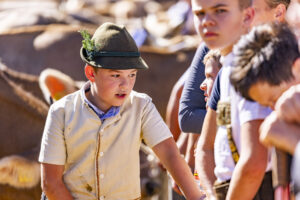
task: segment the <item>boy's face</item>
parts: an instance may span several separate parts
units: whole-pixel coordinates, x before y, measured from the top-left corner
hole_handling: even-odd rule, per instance
[[[275,85],[270,85],[269,83],[260,81],[252,85],[249,89],[248,94],[250,98],[259,103],[262,105],[271,107],[274,110],[275,105],[278,99],[287,89],[296,84],[300,84],[300,58],[297,58],[292,66],[292,71],[293,77],[287,82],[283,82],[282,81],[280,85],[273,86]]]
[[[291,0],[291,2],[287,10],[286,17],[287,22],[289,23],[291,27],[293,27],[295,33],[298,39],[298,43],[300,47],[300,0]]]
[[[245,14],[244,10],[240,10],[238,0],[192,0],[192,7],[194,14],[194,21],[196,29],[206,44],[210,49],[215,49],[219,48],[223,53],[227,48],[231,48],[234,43],[240,38],[240,36],[246,32],[248,27],[245,22]]]
[[[253,0],[253,3],[252,3],[255,13],[254,18],[252,24],[252,26],[254,26],[265,23],[275,20],[275,8],[270,8],[266,2],[266,0]]]
[[[258,82],[250,87],[249,92],[249,96],[255,101],[264,106],[268,106],[272,109],[274,110],[274,109],[276,102],[278,99],[282,94],[285,91],[292,85],[289,84],[284,82],[277,86],[273,86],[265,82]]]
[[[110,107],[115,106],[121,106],[129,95],[133,88],[136,80],[137,69],[120,70],[102,69],[98,69],[97,73],[94,71],[94,78],[87,78],[91,81],[91,86],[92,98],[98,107],[103,111],[107,111]]]
[[[205,67],[205,77],[206,77],[202,83],[201,82],[200,89],[204,91],[205,101],[207,102],[209,97],[210,97],[212,90],[214,82],[215,79],[219,70],[219,69],[218,65],[220,64],[213,59],[211,59],[207,61]]]

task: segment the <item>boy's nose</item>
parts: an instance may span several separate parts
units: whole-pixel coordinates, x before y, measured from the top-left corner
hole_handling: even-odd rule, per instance
[[[207,87],[207,85],[205,81],[203,81],[200,86],[200,88],[202,91],[206,91]]]
[[[125,78],[124,78],[121,80],[120,87],[126,88],[129,84],[129,80],[128,80]]]
[[[206,27],[214,25],[214,22],[209,14],[206,14],[203,18],[201,23],[203,27]]]

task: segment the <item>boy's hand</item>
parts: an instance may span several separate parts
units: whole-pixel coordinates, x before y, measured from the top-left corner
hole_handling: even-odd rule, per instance
[[[62,178],[63,176],[64,169],[64,165],[58,165],[42,163],[41,166],[41,180],[43,192],[44,192],[48,199],[55,200],[62,200],[60,199],[67,200],[73,200],[73,198],[71,194],[65,185]]]
[[[172,184],[172,188],[177,194],[182,195],[183,195],[179,187],[173,179],[173,177],[171,180]]]
[[[158,157],[178,184],[182,190],[182,191],[187,199],[194,200],[199,200],[203,195],[200,190],[197,186],[195,182],[194,178],[187,164],[181,156],[175,142],[173,138],[168,138],[153,147],[153,150]]]
[[[300,129],[300,125],[293,123],[289,123],[279,118],[276,111],[274,111],[266,118],[260,127],[260,138],[259,138],[262,143],[267,146],[274,146],[290,153],[291,154],[293,154],[295,146],[296,146],[298,141],[299,141],[300,135],[299,131]]]
[[[299,116],[300,108],[300,85],[290,87],[286,92],[285,91],[277,101],[276,106],[275,104],[275,109],[278,114],[278,117],[288,122],[300,124],[300,114]]]
[[[272,112],[264,121],[261,125],[260,128],[260,141],[266,146],[273,146],[275,141],[276,144],[276,140],[281,140],[282,131],[284,131],[282,125],[282,120],[278,119],[276,112]]]

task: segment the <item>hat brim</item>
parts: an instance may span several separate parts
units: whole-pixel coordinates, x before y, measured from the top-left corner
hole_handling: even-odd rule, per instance
[[[94,67],[97,67],[107,69],[123,70],[128,69],[148,69],[148,65],[146,63],[141,57],[108,57],[96,57],[95,59],[91,60],[88,59],[87,56],[86,50],[82,47],[81,46],[80,53],[81,59],[86,63]]]

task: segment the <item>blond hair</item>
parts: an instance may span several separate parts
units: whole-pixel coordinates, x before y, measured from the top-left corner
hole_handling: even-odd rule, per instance
[[[220,69],[222,66],[220,62],[220,60],[221,54],[219,50],[209,50],[209,52],[207,53],[203,59],[203,64],[206,65],[209,60],[213,60],[218,63],[218,68]]]

